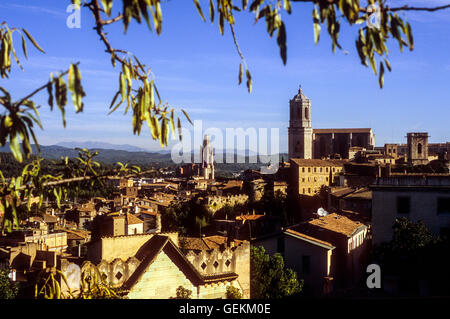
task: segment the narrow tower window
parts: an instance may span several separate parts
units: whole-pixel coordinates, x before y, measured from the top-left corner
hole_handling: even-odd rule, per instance
[[[305,119],[307,119],[308,121],[309,117],[309,109],[307,108],[305,108]]]
[[[422,144],[420,143],[418,143],[418,154],[422,154]]]

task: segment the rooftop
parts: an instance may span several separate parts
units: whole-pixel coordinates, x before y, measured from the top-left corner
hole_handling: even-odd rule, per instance
[[[299,166],[304,167],[309,167],[318,166],[327,167],[331,166],[338,167],[343,167],[345,161],[339,160],[328,160],[314,159],[310,159],[292,158],[291,161],[292,162]]]
[[[228,238],[224,236],[214,235],[215,236],[201,237],[185,237],[183,243],[182,248],[188,250],[206,250],[219,249],[224,246],[228,244]],[[237,240],[232,241],[237,245],[243,241]]]
[[[373,129],[369,128],[326,128],[324,129],[313,129],[313,134],[330,133],[371,133]]]

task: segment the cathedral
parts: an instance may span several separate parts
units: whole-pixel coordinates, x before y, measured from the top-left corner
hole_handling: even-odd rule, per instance
[[[288,137],[289,159],[293,158],[310,159],[335,158],[348,159],[351,147],[360,147],[369,150],[373,150],[375,146],[375,137],[371,128],[359,128],[313,129],[311,118],[311,100],[304,95],[300,86],[298,93],[290,100],[290,116],[288,132]]]

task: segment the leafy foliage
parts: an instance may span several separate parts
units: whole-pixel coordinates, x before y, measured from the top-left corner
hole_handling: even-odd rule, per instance
[[[176,291],[176,297],[173,299],[191,299],[192,297],[192,291],[188,289],[183,287],[184,286],[179,286]]]
[[[0,299],[15,299],[17,295],[19,290],[19,286],[15,283],[10,281],[9,276],[9,270],[0,270]]]
[[[291,269],[285,268],[283,258],[278,252],[272,256],[268,255],[263,246],[257,247],[251,246],[251,298],[262,299],[278,299],[296,295],[301,292],[303,285],[303,280],[299,280],[296,273]]]
[[[226,298],[229,299],[242,299],[242,295],[241,291],[237,288],[232,286],[228,286],[226,292]]]

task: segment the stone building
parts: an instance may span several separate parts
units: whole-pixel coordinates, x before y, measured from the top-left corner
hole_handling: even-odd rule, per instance
[[[407,133],[407,138],[408,152],[407,156],[408,164],[412,166],[415,165],[423,165],[428,164],[428,133],[424,132],[417,132],[413,133]]]
[[[214,149],[210,143],[210,139],[209,135],[205,135],[204,138],[203,143],[200,147],[200,151],[201,163],[187,163],[181,166],[176,169],[176,174],[181,177],[188,177],[199,176],[206,180],[214,180],[215,176],[214,157]]]
[[[335,179],[343,170],[344,162],[337,160],[300,159],[295,158],[290,160],[290,168],[291,172],[290,177],[290,186],[293,193],[300,195],[313,196],[318,193],[322,186],[330,186],[334,184]]]
[[[378,178],[370,188],[372,191],[372,226],[373,242],[377,244],[383,242],[391,240],[393,235],[393,225],[396,218],[407,217],[411,222],[416,222],[422,220],[432,233],[436,236],[449,233],[450,227],[450,175],[446,174],[391,174],[391,176]]]
[[[311,124],[311,101],[303,93],[300,86],[297,96],[296,94],[290,101],[290,116],[288,132],[288,136],[289,158],[298,158],[311,159],[313,155],[312,150],[312,140],[313,132]]]
[[[311,118],[311,100],[304,95],[300,86],[298,93],[290,101],[290,118],[288,132],[289,159],[295,158],[310,159],[330,158],[338,156],[343,159],[348,159],[350,155],[349,151],[351,147],[361,147],[371,150],[375,147],[375,137],[371,128],[357,128],[313,129]]]
[[[193,299],[225,298],[227,287],[232,286],[239,289],[245,298],[249,298],[250,286],[250,243],[243,241],[236,241],[228,242],[227,237],[217,236],[198,238],[186,238],[180,241],[177,233],[166,233],[162,234],[148,234],[114,237],[105,237],[89,244],[88,261],[98,267],[101,276],[114,287],[120,287],[126,297],[130,299],[165,299],[175,297],[177,288],[182,287],[191,291]],[[63,272],[68,269],[67,264],[62,267]]]

